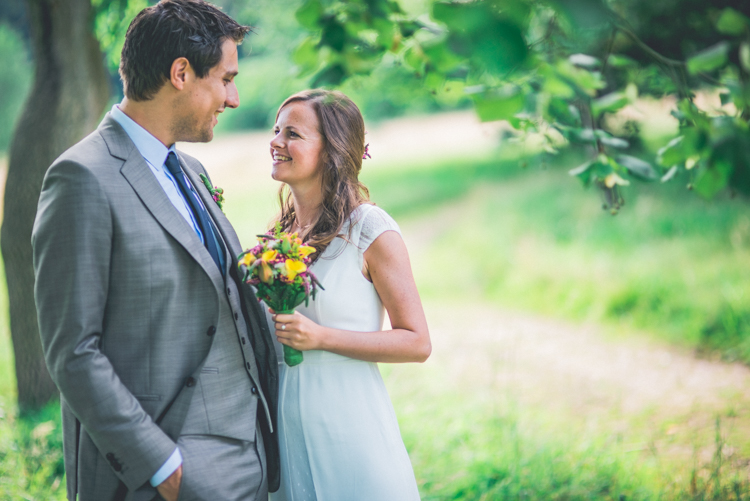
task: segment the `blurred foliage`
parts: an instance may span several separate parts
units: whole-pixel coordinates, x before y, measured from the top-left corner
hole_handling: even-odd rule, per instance
[[[552,153],[571,146],[588,152],[585,162],[570,172],[586,185],[593,184],[605,191],[605,203],[615,214],[623,202],[621,190],[632,179],[651,182],[672,180],[678,171],[690,171],[690,187],[709,199],[726,188],[750,196],[750,159],[748,123],[750,116],[750,5],[745,3],[685,1],[647,2],[643,0],[509,0],[431,1],[430,16],[407,16],[397,1],[385,0],[306,0],[296,13],[297,19],[311,34],[298,45],[294,55],[302,76],[310,73],[312,85],[336,86],[353,76],[369,74],[386,53],[399,59],[423,80],[423,85],[437,94],[449,83],[460,82],[471,97],[482,121],[507,120],[520,134],[537,133],[546,138],[545,151]],[[605,127],[605,118],[635,102],[639,94],[676,95],[679,101],[673,115],[680,120],[680,135],[654,158],[641,158],[626,138],[616,137]],[[721,94],[722,109],[700,110],[693,101],[697,91]]]
[[[30,89],[33,69],[27,48],[22,39],[20,33],[4,22],[0,22],[0,60],[4,69],[0,73],[0,122],[0,152],[8,150],[14,128],[22,106]]]
[[[63,455],[60,410],[60,404],[56,402],[33,414],[20,417],[7,413],[0,406],[0,499],[9,500],[67,500]]]
[[[108,71],[113,75],[117,75],[120,60],[120,56],[128,26],[132,20],[140,11],[151,3],[147,0],[91,0],[94,13],[94,32],[99,41],[101,49],[104,54]]]

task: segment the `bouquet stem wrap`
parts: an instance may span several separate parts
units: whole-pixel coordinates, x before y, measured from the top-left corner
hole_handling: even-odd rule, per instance
[[[287,345],[283,345],[284,360],[287,365],[291,367],[298,365],[303,362],[303,354],[302,352]],[[292,309],[285,311],[277,311],[278,314],[294,314],[296,310]]]

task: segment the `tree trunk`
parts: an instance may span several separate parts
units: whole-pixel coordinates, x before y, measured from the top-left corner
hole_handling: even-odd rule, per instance
[[[10,147],[9,165],[4,200],[4,218],[0,235],[0,245],[4,261],[9,298],[11,333],[14,349],[19,408],[23,411],[39,408],[59,394],[48,374],[42,352],[33,293],[34,285],[31,240],[31,234],[44,174],[54,159],[96,127],[108,99],[108,85],[104,62],[97,39],[93,35],[91,0],[27,0],[35,58],[35,79]]]

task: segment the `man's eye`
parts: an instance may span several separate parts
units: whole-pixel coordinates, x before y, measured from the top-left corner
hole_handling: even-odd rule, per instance
[[[293,137],[299,137],[297,133],[293,131],[289,131],[289,135]]]

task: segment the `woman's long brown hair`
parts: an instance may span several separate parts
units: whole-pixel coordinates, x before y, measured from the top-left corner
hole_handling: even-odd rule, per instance
[[[323,147],[319,165],[322,170],[322,181],[323,199],[319,216],[310,224],[310,229],[299,236],[315,249],[314,260],[320,257],[331,242],[339,235],[346,221],[350,219],[353,211],[362,204],[369,202],[369,191],[358,179],[365,150],[364,138],[365,134],[364,121],[359,108],[346,96],[341,92],[316,89],[299,92],[289,97],[280,106],[276,119],[284,107],[294,102],[308,102],[316,112],[319,123],[319,131],[323,139]],[[291,192],[286,184],[282,184],[279,193],[279,199],[281,210],[274,223],[279,221],[283,231],[289,231],[294,224],[296,215]]]

